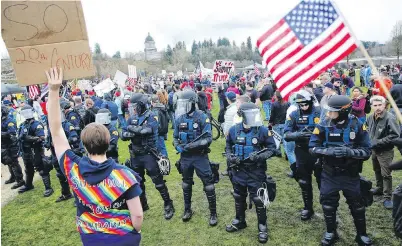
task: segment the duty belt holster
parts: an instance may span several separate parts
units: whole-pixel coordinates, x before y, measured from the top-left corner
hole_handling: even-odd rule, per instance
[[[218,183],[220,178],[219,175],[219,165],[221,164],[213,162],[209,162],[210,164],[211,169],[214,181],[214,183]]]

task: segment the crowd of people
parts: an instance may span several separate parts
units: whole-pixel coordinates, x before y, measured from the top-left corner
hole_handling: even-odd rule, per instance
[[[47,97],[18,102],[9,94],[2,99],[1,121],[2,125],[1,162],[8,166],[11,176],[5,183],[16,183],[10,188],[22,193],[32,190],[35,171],[41,176],[45,187],[44,196],[49,198],[54,192],[49,177],[54,167],[61,186],[61,193],[55,202],[61,202],[74,198],[77,214],[76,223],[84,245],[139,245],[144,212],[149,209],[146,192],[145,173],[149,177],[163,200],[164,216],[167,221],[174,216],[175,210],[164,175],[170,174],[170,164],[165,142],[169,133],[173,136],[173,145],[180,157],[175,166],[181,175],[184,206],[182,220],[186,222],[192,219],[192,191],[194,171],[202,182],[209,207],[209,226],[218,225],[216,186],[220,175],[228,175],[233,187],[235,217],[225,230],[231,234],[247,227],[245,215],[248,196],[256,208],[259,243],[268,242],[267,205],[275,199],[275,182],[267,173],[267,160],[273,156],[284,157],[289,163],[289,177],[294,179],[300,187],[304,207],[299,216],[303,222],[313,217],[313,173],[320,192],[320,199],[327,227],[321,245],[332,245],[338,240],[336,214],[340,199],[339,191],[343,191],[351,212],[356,229],[356,242],[360,245],[373,245],[367,233],[365,210],[373,201],[373,195],[383,196],[383,204],[386,210],[401,206],[392,202],[392,169],[402,169],[401,159],[393,164],[395,145],[402,154],[401,124],[388,104],[385,93],[379,83],[380,78],[384,81],[397,105],[402,113],[402,75],[395,81],[395,73],[400,71],[399,65],[380,67],[380,76],[373,77],[369,66],[360,68],[360,86],[355,85],[357,67],[354,63],[348,71],[331,69],[285,100],[277,89],[271,77],[263,75],[239,74],[231,77],[229,82],[212,86],[211,77],[161,80],[142,82],[106,93],[101,97],[93,91],[70,90],[63,94],[62,72],[54,68],[47,71],[49,92]],[[208,158],[212,149],[211,108],[219,106],[218,118],[226,139],[225,154],[227,162],[219,174],[219,165]],[[363,163],[371,157],[376,180],[373,188],[370,181],[360,176]],[[119,164],[119,140],[129,141],[130,158]],[[284,154],[274,140],[274,133],[282,138]],[[25,169],[25,180],[18,160],[21,156]],[[219,105],[213,105],[213,92],[217,93]],[[402,232],[402,224],[394,226],[397,232]],[[50,156],[46,156],[45,149],[50,150]]]

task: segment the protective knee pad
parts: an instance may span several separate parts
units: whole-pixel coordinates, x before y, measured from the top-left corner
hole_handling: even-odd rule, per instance
[[[190,183],[182,182],[182,189],[185,190],[192,188],[192,183]]]
[[[349,208],[353,211],[357,212],[357,213],[361,212],[365,212],[365,207],[362,199],[360,198],[354,198],[356,199],[351,199],[346,202],[349,204]]]
[[[253,197],[252,198],[252,199],[254,203],[257,207],[263,207],[264,205],[262,201],[261,201],[259,197],[255,196]]]
[[[209,185],[204,186],[204,191],[207,192],[211,192],[215,190],[215,186],[213,184],[209,184]]]
[[[160,184],[163,184],[164,186],[165,182],[163,179],[163,176],[161,175],[157,175],[155,176],[151,176],[151,179],[152,181],[155,185],[156,186]]]
[[[311,182],[307,181],[309,180],[303,179],[299,179],[298,184],[299,182],[299,186],[303,189],[307,189],[311,186]]]
[[[40,176],[42,177],[47,175],[47,174],[44,170],[40,170],[39,173]]]
[[[320,201],[321,205],[326,206],[333,207],[337,208],[339,205],[339,201],[340,197],[338,192],[336,192],[332,193],[323,195],[320,195]]]
[[[324,212],[336,212],[337,210],[337,206],[326,205],[322,205],[322,208]]]

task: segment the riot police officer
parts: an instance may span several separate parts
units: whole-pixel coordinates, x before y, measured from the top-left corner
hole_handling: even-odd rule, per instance
[[[118,146],[119,134],[116,127],[112,124],[111,123],[111,112],[107,109],[103,108],[105,109],[100,109],[96,115],[95,120],[96,123],[102,124],[106,126],[109,131],[111,137],[110,140],[109,148],[106,153],[107,158],[111,157],[112,158],[114,159],[117,164],[118,162]]]
[[[11,175],[10,179],[6,180],[4,184],[8,184],[16,182],[10,189],[15,189],[20,187],[25,184],[21,168],[18,162],[18,152],[19,150],[17,136],[16,138],[17,131],[17,127],[16,123],[9,115],[9,109],[5,106],[1,106],[1,160],[3,164],[7,165]]]
[[[179,162],[179,170],[183,176],[182,185],[185,209],[182,219],[185,222],[189,221],[193,214],[191,207],[192,190],[194,170],[203,183],[205,193],[209,204],[210,214],[209,224],[214,227],[217,223],[216,198],[213,173],[210,166],[210,162],[208,158],[209,148],[208,148],[212,141],[211,126],[210,121],[206,114],[196,108],[197,99],[197,95],[194,91],[186,90],[179,94],[177,102],[177,107],[175,113],[176,118],[174,127],[173,140],[175,148],[181,155]]]
[[[73,197],[70,191],[68,182],[65,176],[62,172],[56,155],[52,140],[50,129],[47,136],[47,140],[45,144],[45,147],[51,150],[52,155],[50,160],[52,165],[56,171],[56,175],[59,180],[61,187],[61,196],[55,202],[59,202],[67,200],[73,198]],[[69,143],[73,152],[76,153],[82,153],[80,146],[80,142],[79,137],[74,127],[71,123],[66,120],[63,113],[61,113],[61,117],[62,127]]]
[[[74,127],[79,137],[81,132],[84,127],[84,125],[80,115],[77,111],[72,108],[70,102],[66,100],[62,100],[60,103],[61,109],[65,116],[65,119],[71,123]]]
[[[18,138],[20,142],[20,147],[22,154],[22,158],[24,163],[26,175],[25,185],[17,192],[22,193],[33,189],[34,187],[32,183],[34,175],[35,170],[39,172],[39,173],[42,178],[45,188],[44,196],[47,197],[53,194],[53,190],[51,184],[49,173],[49,167],[44,164],[44,157],[45,159],[43,144],[45,137],[43,125],[38,121],[34,119],[34,110],[31,106],[27,105],[22,108],[20,114],[26,119],[20,126],[18,134]]]
[[[255,104],[246,102],[241,105],[238,110],[238,115],[242,118],[242,122],[235,125],[230,128],[226,141],[226,155],[230,165],[229,174],[231,178],[234,190],[233,194],[235,201],[236,218],[232,222],[232,224],[226,227],[226,232],[234,232],[247,227],[245,217],[247,190],[256,207],[259,234],[258,239],[260,243],[265,243],[268,239],[267,220],[266,209],[263,202],[257,195],[257,190],[262,187],[262,183],[266,181],[266,173],[267,167],[266,160],[276,153],[276,146],[273,138],[267,127],[262,125],[260,110]]]
[[[140,93],[134,93],[130,100],[130,107],[129,105],[130,116],[127,127],[122,130],[122,140],[124,141],[131,140],[131,144],[129,145],[131,168],[141,176],[140,186],[143,191],[140,196],[141,203],[144,211],[149,210],[145,190],[145,169],[152,180],[164,201],[165,219],[170,220],[174,214],[174,209],[173,202],[170,198],[169,192],[159,168],[156,157],[152,154],[151,149],[157,149],[158,121],[157,117],[153,112],[149,110],[148,97]]]
[[[304,208],[301,212],[301,220],[310,220],[314,213],[313,208],[312,172],[314,172],[318,186],[320,188],[320,171],[315,165],[317,158],[313,156],[309,153],[308,145],[310,137],[316,125],[320,119],[320,108],[313,105],[314,100],[311,94],[304,90],[297,92],[295,101],[298,105],[298,110],[293,111],[285,122],[284,137],[285,141],[295,141],[296,146],[295,150],[296,160],[296,168],[293,164],[291,167],[292,171],[296,174],[294,177],[298,183],[301,189],[303,202],[304,202]]]
[[[336,95],[328,99],[328,105],[323,109],[329,112],[322,116],[320,122],[315,128],[309,144],[310,152],[322,159],[323,167],[320,192],[320,202],[322,205],[327,229],[322,240],[322,245],[333,245],[338,238],[336,230],[337,225],[336,220],[336,213],[340,198],[339,191],[343,192],[352,214],[357,233],[355,240],[360,245],[373,245],[366,232],[366,227],[365,208],[366,202],[361,192],[361,183],[359,174],[362,169],[362,163],[371,156],[369,136],[364,125],[355,116],[350,114],[352,106],[350,98],[346,96]]]

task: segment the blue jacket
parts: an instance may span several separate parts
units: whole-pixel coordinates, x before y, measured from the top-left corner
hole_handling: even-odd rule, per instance
[[[104,108],[108,109],[111,113],[111,120],[113,121],[118,119],[118,107],[115,102],[111,101],[104,101],[101,106],[100,109]]]

